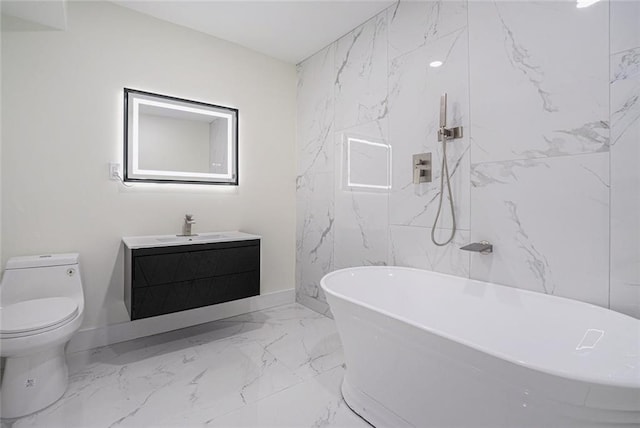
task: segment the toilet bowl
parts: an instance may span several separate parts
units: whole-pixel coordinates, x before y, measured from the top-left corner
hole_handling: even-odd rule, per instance
[[[21,417],[43,409],[58,400],[64,393],[68,384],[68,371],[65,355],[65,346],[82,323],[84,308],[84,299],[78,257],[77,253],[36,256],[15,257],[8,260],[0,285],[0,355],[6,359],[1,386],[1,409],[0,414],[3,419]]]

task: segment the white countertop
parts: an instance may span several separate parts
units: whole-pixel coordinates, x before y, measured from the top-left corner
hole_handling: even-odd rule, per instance
[[[136,236],[132,237],[123,237],[122,240],[126,246],[130,249],[162,247],[184,245],[224,242],[261,239],[261,236],[246,233],[239,231],[227,231],[223,232],[212,232],[195,234],[191,236],[169,235]]]

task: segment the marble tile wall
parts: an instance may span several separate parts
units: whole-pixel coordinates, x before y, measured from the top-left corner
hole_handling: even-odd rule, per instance
[[[334,110],[333,87],[335,46],[331,45],[298,66],[297,152],[298,172],[296,186],[297,191],[296,266],[296,300],[324,314],[329,310],[319,285],[319,281],[323,275],[333,270],[334,226],[335,219],[334,208]]]
[[[318,282],[327,271],[350,266],[387,264],[417,267],[577,299],[640,316],[640,169],[635,165],[640,159],[640,2],[611,0],[578,10],[573,2],[436,1],[414,2],[400,1],[299,65],[298,122],[298,300],[314,309],[329,313]],[[345,187],[345,141],[350,135],[391,146],[390,190]],[[453,242],[440,248],[430,241],[440,195],[442,145],[437,140],[440,94],[448,93],[448,126],[463,126],[465,136],[447,144],[446,156],[451,174],[457,229]],[[432,183],[412,184],[411,155],[432,152],[434,168]],[[433,234],[442,241],[451,233],[452,224],[447,197]],[[496,246],[492,257],[459,251],[460,245],[486,239]],[[444,63],[436,69],[429,65],[435,59]]]
[[[472,255],[470,272],[473,278],[581,300],[604,306],[609,305],[609,108],[608,57],[609,5],[605,2],[580,10],[571,2],[471,2],[469,6],[470,60],[472,166],[471,170],[472,242],[487,239],[496,246],[493,257]],[[540,22],[544,22],[544,37],[540,32]]]
[[[640,161],[640,2],[615,1],[611,3],[610,75],[611,165],[611,239],[611,262],[610,305],[612,309],[640,317],[640,169],[638,165]]]

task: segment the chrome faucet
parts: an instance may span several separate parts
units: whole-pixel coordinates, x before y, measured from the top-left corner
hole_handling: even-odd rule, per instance
[[[186,214],[185,217],[183,227],[183,232],[181,236],[197,236],[197,234],[193,234],[191,230],[192,224],[195,224],[196,222],[193,218],[193,214]]]
[[[474,252],[477,252],[484,255],[493,253],[493,245],[487,241],[479,241],[481,242],[472,243],[459,248],[462,250]]]

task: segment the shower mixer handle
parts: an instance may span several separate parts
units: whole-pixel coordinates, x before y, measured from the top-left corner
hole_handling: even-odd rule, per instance
[[[432,181],[432,157],[431,153],[422,153],[420,154],[414,154],[412,158],[413,172],[413,183],[418,184]]]

